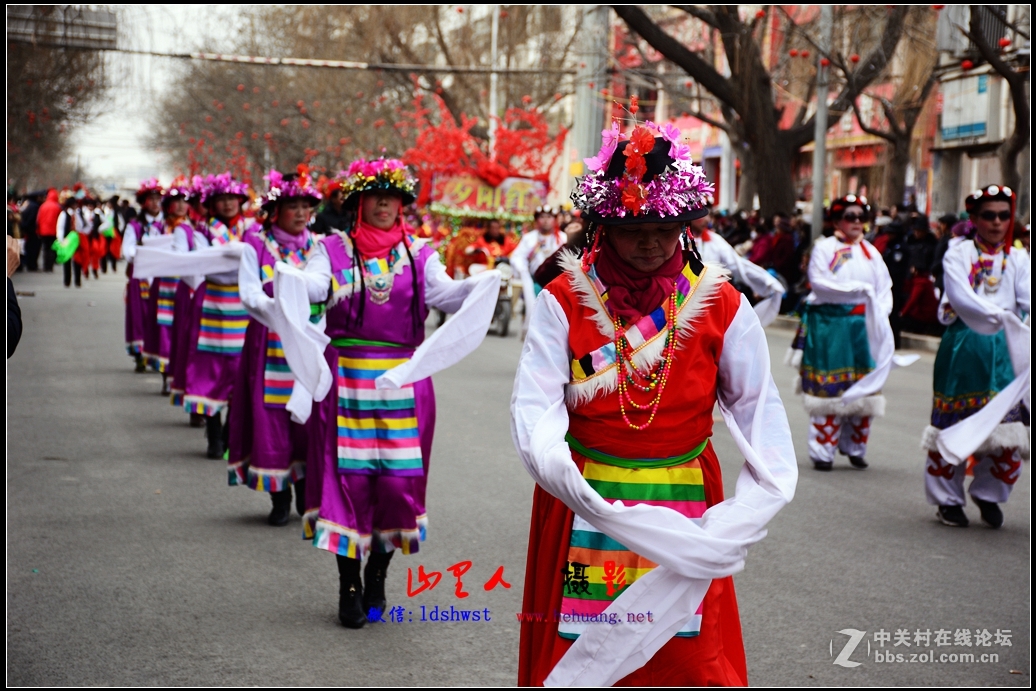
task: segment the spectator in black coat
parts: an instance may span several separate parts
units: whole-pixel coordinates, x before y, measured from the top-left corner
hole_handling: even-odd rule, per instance
[[[38,259],[41,246],[41,242],[36,229],[37,215],[46,191],[40,191],[27,194],[21,212],[21,220],[20,227],[22,236],[25,240],[25,270],[34,272],[38,271]]]
[[[901,312],[906,300],[906,285],[909,274],[909,255],[906,240],[906,230],[901,221],[897,220],[887,226],[887,232],[889,239],[882,257],[889,271],[892,281],[893,308],[890,317],[890,323],[894,336],[896,349],[901,348]]]
[[[334,230],[347,230],[351,223],[351,214],[344,209],[344,192],[337,184],[330,194],[322,209],[317,215],[310,227],[310,231],[324,236]]]

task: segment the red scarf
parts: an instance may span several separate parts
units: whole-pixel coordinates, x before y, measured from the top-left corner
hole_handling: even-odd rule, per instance
[[[404,221],[401,213],[391,228],[386,230],[380,229],[359,219],[350,234],[361,256],[365,259],[378,259],[387,257],[393,248],[397,246],[400,241],[406,241],[407,234],[410,229]]]
[[[684,266],[683,256],[679,249],[654,272],[647,273],[639,271],[623,260],[606,239],[601,244],[601,251],[595,264],[597,275],[608,289],[608,305],[614,315],[620,317],[628,324],[649,313],[661,305],[674,290],[674,283]]]

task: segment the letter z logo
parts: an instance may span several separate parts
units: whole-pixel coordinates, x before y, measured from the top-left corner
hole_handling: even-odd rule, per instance
[[[838,633],[850,636],[849,640],[834,660],[833,664],[848,668],[852,668],[860,665],[860,662],[851,661],[849,658],[866,635],[867,632],[849,628],[841,630]],[[833,654],[833,639],[830,646],[832,656]]]

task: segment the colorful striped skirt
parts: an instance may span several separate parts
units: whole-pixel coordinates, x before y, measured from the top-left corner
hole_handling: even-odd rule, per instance
[[[411,349],[376,346],[331,346],[327,353],[328,364],[337,372],[337,396],[330,395],[315,406],[310,421],[306,525],[307,537],[313,536],[315,546],[352,558],[361,558],[370,550],[385,552],[399,549],[405,554],[416,553],[427,534],[426,487],[435,418],[435,399],[431,379],[422,380],[397,391],[377,391],[374,379],[411,356]]]
[[[240,354],[244,344],[245,334],[249,321],[249,317],[241,302],[237,285],[222,285],[207,281],[202,307],[201,327],[198,342],[198,350],[205,352],[232,355]]]
[[[191,331],[188,337],[187,361],[184,376],[183,404],[185,411],[209,416],[217,414],[228,404],[237,374],[249,321],[247,314],[241,306],[236,285],[226,286],[206,281],[195,292],[192,306]]]
[[[257,491],[272,492],[282,491],[305,477],[308,436],[305,426],[293,422],[283,402],[270,402],[269,382],[271,353],[275,364],[284,360],[278,337],[257,321],[252,321],[249,325],[231,397],[234,402],[230,407],[229,419],[228,484],[246,486]],[[286,394],[283,398],[285,404],[292,391],[289,380]]]
[[[599,531],[578,515],[574,515],[566,563],[558,635],[574,640],[590,626],[610,623],[603,618],[605,610],[625,589],[658,565],[631,551],[623,545]],[[585,457],[582,475],[596,492],[610,504],[620,500],[627,506],[642,504],[667,507],[694,520],[701,519],[707,507],[700,455],[707,441],[682,458],[635,461],[613,457],[588,449],[569,436],[569,442],[575,452]],[[697,636],[702,627],[702,610],[701,606],[696,613],[675,635],[686,637]]]

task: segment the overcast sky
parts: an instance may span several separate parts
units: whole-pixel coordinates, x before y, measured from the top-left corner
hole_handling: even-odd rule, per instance
[[[113,90],[111,107],[91,124],[72,133],[73,150],[87,178],[112,179],[118,186],[132,188],[143,178],[156,176],[167,182],[173,173],[164,157],[145,145],[153,114],[147,112],[170,82],[178,61],[167,58],[108,53],[109,65],[118,82]],[[197,48],[209,37],[233,24],[233,12],[247,11],[244,7],[185,5],[153,5],[149,6],[126,6],[119,8],[120,45],[163,52],[188,52]]]

